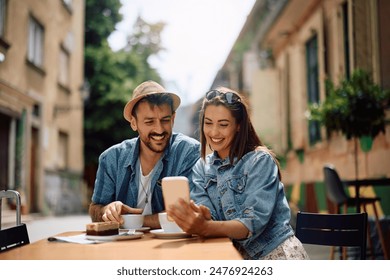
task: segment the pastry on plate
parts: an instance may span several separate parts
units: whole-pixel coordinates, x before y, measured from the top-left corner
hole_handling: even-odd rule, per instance
[[[96,236],[100,236],[117,235],[119,234],[119,224],[120,223],[111,221],[109,222],[98,222],[90,223],[86,225],[86,235]]]

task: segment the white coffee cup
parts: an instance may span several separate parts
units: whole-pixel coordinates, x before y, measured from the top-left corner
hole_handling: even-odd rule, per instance
[[[141,214],[123,214],[122,217],[124,221],[122,227],[126,229],[138,229],[142,227],[144,219],[144,216]]]
[[[158,214],[159,220],[161,227],[164,231],[164,233],[176,233],[183,232],[183,230],[173,221],[169,221],[167,217],[167,213],[165,212]]]

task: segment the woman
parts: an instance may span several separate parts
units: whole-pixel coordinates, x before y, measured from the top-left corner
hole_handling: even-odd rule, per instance
[[[256,134],[248,114],[248,107],[242,96],[228,88],[221,87],[207,93],[203,101],[200,117],[201,158],[193,168],[193,180],[194,186],[191,190],[191,196],[194,201],[187,203],[182,199],[176,206],[168,207],[167,212],[184,231],[206,237],[226,236],[232,239],[234,244],[245,259],[308,259],[307,254],[299,240],[294,236],[294,232],[289,223],[290,219],[290,210],[285,196],[278,163],[275,157],[262,143]],[[206,156],[206,145],[214,152]]]

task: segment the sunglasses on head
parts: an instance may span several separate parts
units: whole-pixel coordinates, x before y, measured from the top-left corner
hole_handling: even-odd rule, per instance
[[[236,94],[232,92],[221,92],[217,90],[211,90],[206,93],[206,99],[209,100],[210,100],[218,96],[227,101],[228,104],[232,104],[238,102],[240,102],[240,97]]]

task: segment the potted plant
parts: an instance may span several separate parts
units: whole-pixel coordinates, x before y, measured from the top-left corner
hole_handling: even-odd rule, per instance
[[[383,90],[380,86],[374,83],[370,75],[367,71],[360,69],[356,69],[349,79],[343,79],[338,87],[335,87],[332,81],[328,80],[326,82],[327,97],[321,104],[309,104],[309,119],[318,121],[327,128],[328,133],[340,131],[349,139],[354,138],[355,142],[355,171],[356,179],[358,179],[357,145],[359,140],[363,150],[367,151],[371,148],[372,140],[381,132],[385,133],[386,110],[389,106],[390,91]]]

